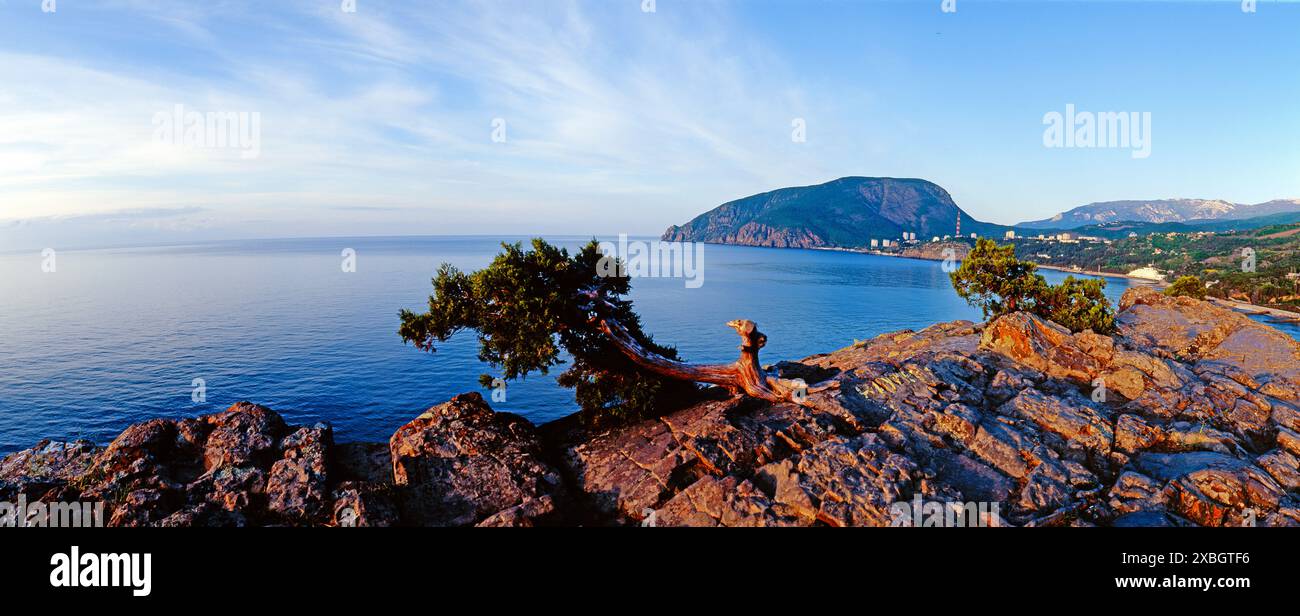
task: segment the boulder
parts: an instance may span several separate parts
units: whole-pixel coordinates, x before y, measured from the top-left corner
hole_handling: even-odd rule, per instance
[[[1017,312],[996,319],[985,329],[979,347],[1003,355],[1019,363],[1051,376],[1089,384],[1109,362],[1113,354],[1111,346],[1100,342],[1094,333],[1072,335],[1068,329],[1027,313]]]
[[[1134,287],[1124,293],[1117,317],[1118,339],[1130,348],[1163,354],[1193,365],[1200,363],[1216,365],[1249,379],[1251,389],[1269,387],[1267,394],[1290,399],[1300,398],[1300,346],[1289,335],[1251,319],[1237,312],[1216,306],[1204,301],[1183,297],[1168,297],[1147,287]]]
[[[713,476],[704,476],[670,499],[658,510],[651,513],[642,523],[647,526],[795,526],[806,520],[782,508],[750,482],[731,476],[720,479]]]
[[[388,527],[400,525],[400,516],[395,496],[391,485],[351,481],[341,483],[333,493],[333,508],[331,522],[333,526],[344,527]]]
[[[1101,453],[1109,452],[1114,436],[1110,422],[1099,412],[1079,399],[1063,396],[1048,396],[1036,390],[1026,390],[999,408],[999,414],[1019,417],[1029,420],[1041,428]]]
[[[0,459],[0,500],[13,500],[20,492],[30,500],[64,500],[65,495],[75,496],[76,488],[68,485],[90,470],[100,449],[88,441],[63,442],[43,440],[34,447],[7,455]]]
[[[264,407],[246,402],[238,402],[223,413],[207,416],[205,420],[210,429],[204,445],[204,468],[208,471],[225,466],[259,465],[269,462],[280,439],[287,431],[285,424],[278,414]]]
[[[144,525],[167,516],[184,502],[183,494],[184,484],[197,476],[195,459],[176,460],[177,431],[175,421],[154,419],[129,427],[108,445],[96,458],[91,468],[74,482],[82,489],[82,495],[86,500],[111,502],[114,512],[109,525]]]
[[[221,413],[177,420],[153,419],[130,426],[102,450],[88,443],[42,443],[36,448],[7,456],[0,463],[0,481],[43,482],[48,495],[64,500],[104,501],[111,526],[238,526],[272,524],[330,524],[334,506],[328,473],[332,443],[331,429],[324,425],[290,429],[278,414],[263,406],[240,402]]]
[[[560,474],[545,461],[537,434],[529,422],[515,415],[493,412],[478,393],[467,393],[434,407],[397,430],[390,441],[394,482],[398,489],[403,519],[410,524],[438,526],[460,526],[477,524],[498,513],[547,496],[555,497],[563,492]],[[538,517],[532,521],[541,522],[553,512],[543,507],[529,513]]]
[[[318,424],[310,428],[303,427],[283,439],[281,445],[282,457],[271,466],[267,487],[268,509],[290,520],[314,520],[325,512],[329,498],[327,486],[327,454],[332,444],[332,430],[327,424]]]
[[[1115,447],[1125,453],[1132,454],[1149,448],[1162,441],[1162,432],[1159,428],[1151,426],[1139,416],[1125,413],[1118,418],[1115,431]]]

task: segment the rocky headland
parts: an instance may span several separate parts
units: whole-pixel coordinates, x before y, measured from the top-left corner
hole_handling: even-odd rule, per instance
[[[155,419],[131,426],[109,444],[44,442],[0,460],[0,501],[104,501],[112,526],[399,525],[470,526],[592,525],[723,526],[880,526],[900,523],[894,508],[901,503],[997,503],[995,524],[1012,526],[1300,526],[1300,345],[1281,332],[1205,302],[1134,288],[1123,296],[1115,336],[1075,333],[1020,312],[985,325],[961,321],[888,334],[833,352],[777,365],[783,376],[816,382],[833,377],[841,386],[809,394],[803,404],[761,401],[711,388],[698,402],[660,417],[594,432],[571,419],[536,427],[519,416],[494,412],[478,393],[467,393],[427,410],[380,443],[334,444],[329,425],[289,426],[272,409],[241,402],[222,413],[190,419]]]
[[[962,229],[985,236],[1000,236],[1011,227],[980,222],[959,208],[945,189],[929,181],[910,178],[844,177],[820,185],[783,188],[727,202],[680,225],[672,225],[660,236],[663,241],[681,241],[788,248],[867,248],[872,240],[898,240],[906,233],[914,233],[922,240],[954,234],[960,218]]]

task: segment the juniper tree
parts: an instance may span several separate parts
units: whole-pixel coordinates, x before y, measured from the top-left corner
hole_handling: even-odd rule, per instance
[[[1034,313],[1076,332],[1090,329],[1097,333],[1109,334],[1115,330],[1115,319],[1109,302],[1103,292],[1106,281],[1102,279],[1077,279],[1069,275],[1060,285],[1047,286],[1035,300]]]
[[[960,267],[949,275],[957,294],[973,306],[981,308],[986,319],[993,318],[1019,310],[1032,310],[1035,299],[1045,291],[1047,283],[1037,272],[1037,264],[1016,259],[1014,245],[1000,246],[992,240],[981,238],[963,260]]]
[[[429,299],[427,312],[400,311],[400,337],[429,353],[460,330],[475,330],[479,340],[479,359],[500,370],[500,377],[511,381],[536,371],[547,375],[551,368],[568,362],[568,368],[557,379],[562,386],[574,389],[577,403],[594,418],[604,413],[638,418],[695,389],[690,382],[671,379],[640,369],[610,341],[593,316],[616,319],[635,342],[660,357],[677,360],[675,348],[657,344],[643,330],[630,300],[623,298],[630,290],[630,279],[615,268],[598,269],[602,255],[594,239],[574,254],[535,238],[527,251],[519,243],[502,245],[503,251],[486,268],[467,274],[448,264],[442,264],[433,280],[434,293]],[[494,376],[483,374],[479,381],[489,387]],[[593,298],[601,299],[599,306],[593,304]]]
[[[529,251],[518,244],[502,244],[503,250],[487,268],[467,274],[446,263],[438,269],[427,312],[400,311],[400,336],[420,349],[431,352],[459,330],[477,331],[480,360],[501,369],[504,379],[518,379],[532,372],[548,373],[550,368],[569,361],[572,365],[556,379],[563,386],[575,389],[575,397],[590,420],[606,416],[641,417],[667,410],[697,390],[695,383],[709,383],[765,400],[806,403],[806,394],[836,387],[837,382],[809,387],[804,382],[767,374],[757,358],[767,339],[751,320],[734,320],[728,323],[742,338],[740,359],[728,365],[692,365],[680,361],[674,348],[656,343],[642,329],[640,320],[626,296],[631,282],[618,260],[602,253],[595,239],[573,254],[535,238]],[[481,384],[489,387],[494,377],[483,374]]]
[[[1014,245],[1000,246],[991,239],[979,239],[975,247],[950,276],[955,291],[971,305],[981,308],[986,319],[994,318],[1017,311],[1025,311],[1057,323],[1074,331],[1092,330],[1098,333],[1110,333],[1116,328],[1111,304],[1102,292],[1106,283],[1103,279],[1077,279],[1070,275],[1061,285],[1049,285],[1037,271],[1037,264],[1016,259]]]

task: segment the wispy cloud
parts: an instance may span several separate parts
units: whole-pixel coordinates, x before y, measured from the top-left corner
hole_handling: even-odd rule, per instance
[[[727,191],[749,182],[801,176],[779,152],[797,96],[789,69],[751,40],[734,38],[723,5],[680,5],[673,12],[641,13],[638,3],[525,2],[424,4],[361,2],[357,13],[345,13],[332,2],[297,2],[270,11],[257,3],[224,3],[203,9],[167,2],[121,1],[99,4],[99,16],[117,14],[122,25],[138,14],[169,31],[162,34],[137,25],[153,57],[97,58],[74,45],[57,53],[0,52],[0,80],[13,85],[0,100],[0,187],[7,195],[3,219],[114,211],[158,204],[211,207],[212,218],[237,223],[240,216],[292,220],[320,206],[323,192],[332,205],[399,214],[433,222],[459,219],[472,225],[474,212],[526,211],[540,231],[575,225],[585,230],[646,229],[668,223],[633,212],[681,196],[683,186],[729,184]],[[257,111],[263,119],[261,157],[249,162],[219,151],[154,144],[150,118],[177,103],[198,111]],[[233,34],[251,22],[277,37],[251,41]],[[493,121],[504,120],[505,143],[492,141]],[[50,21],[79,19],[71,7]],[[167,56],[171,47],[182,49],[179,59]]]
[[[1147,64],[1185,63],[1181,86],[1208,79],[1244,100],[1264,93],[1284,101],[1296,85],[1275,79],[1297,47],[1294,39],[1269,35],[1280,22],[1167,3],[1137,6],[1112,2],[1085,16],[1072,4],[983,3],[950,16],[914,3],[694,2],[658,0],[655,13],[642,12],[640,0],[465,0],[433,3],[359,0],[354,14],[333,0],[222,1],[103,0],[59,3],[58,14],[41,14],[35,2],[0,4],[0,220],[202,207],[186,219],[191,228],[235,236],[354,233],[477,233],[654,232],[726,200],[781,186],[813,183],[851,174],[925,177],[946,186],[967,209],[1000,223],[1044,216],[1086,201],[1150,194],[1224,194],[1242,202],[1294,195],[1295,178],[1277,179],[1300,152],[1269,143],[1298,121],[1283,105],[1257,109],[1230,131],[1182,123],[1236,107],[1230,97],[1143,94],[1162,73],[1122,71],[1138,57],[1115,46],[1095,45],[1084,59],[1069,37],[1097,38],[1124,22],[1147,33]],[[1162,151],[1140,169],[1102,158],[1070,159],[1041,149],[1039,117],[1082,93],[1098,99],[1095,106],[1154,109]],[[193,111],[256,111],[261,117],[260,156],[250,161],[229,150],[180,148],[154,142],[152,117],[179,104]],[[791,142],[794,118],[807,120],[809,142]],[[1228,53],[1195,43],[1189,31],[1223,43]],[[1231,152],[1232,173],[1213,173],[1221,152]],[[1172,11],[1198,15],[1162,30]]]

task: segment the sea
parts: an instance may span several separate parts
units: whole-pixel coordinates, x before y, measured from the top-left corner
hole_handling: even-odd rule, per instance
[[[476,332],[464,330],[429,354],[403,343],[398,334],[398,310],[426,308],[436,267],[448,262],[468,272],[487,265],[505,242],[529,241],[527,237],[423,236],[229,241],[168,245],[0,254],[0,454],[31,447],[43,438],[108,442],[130,424],[154,417],[189,417],[221,411],[236,401],[248,400],[273,408],[292,424],[331,423],[337,441],[386,441],[399,426],[455,394],[482,390],[478,378],[494,370],[477,359]],[[737,337],[724,323],[737,318],[753,319],[769,337],[761,358],[766,364],[831,351],[880,334],[958,319],[980,320],[980,313],[955,295],[940,262],[835,251],[706,245],[698,278],[636,277],[630,296],[647,332],[693,362],[730,362],[737,356]],[[492,405],[542,424],[576,411],[572,391],[556,385],[560,365],[549,374],[534,373],[507,386],[505,400]],[[1113,303],[1134,280],[1107,278],[1106,293]],[[573,252],[591,237],[546,237]],[[1064,278],[1063,272],[1042,272],[1052,283]],[[1299,337],[1295,325],[1273,324]]]

